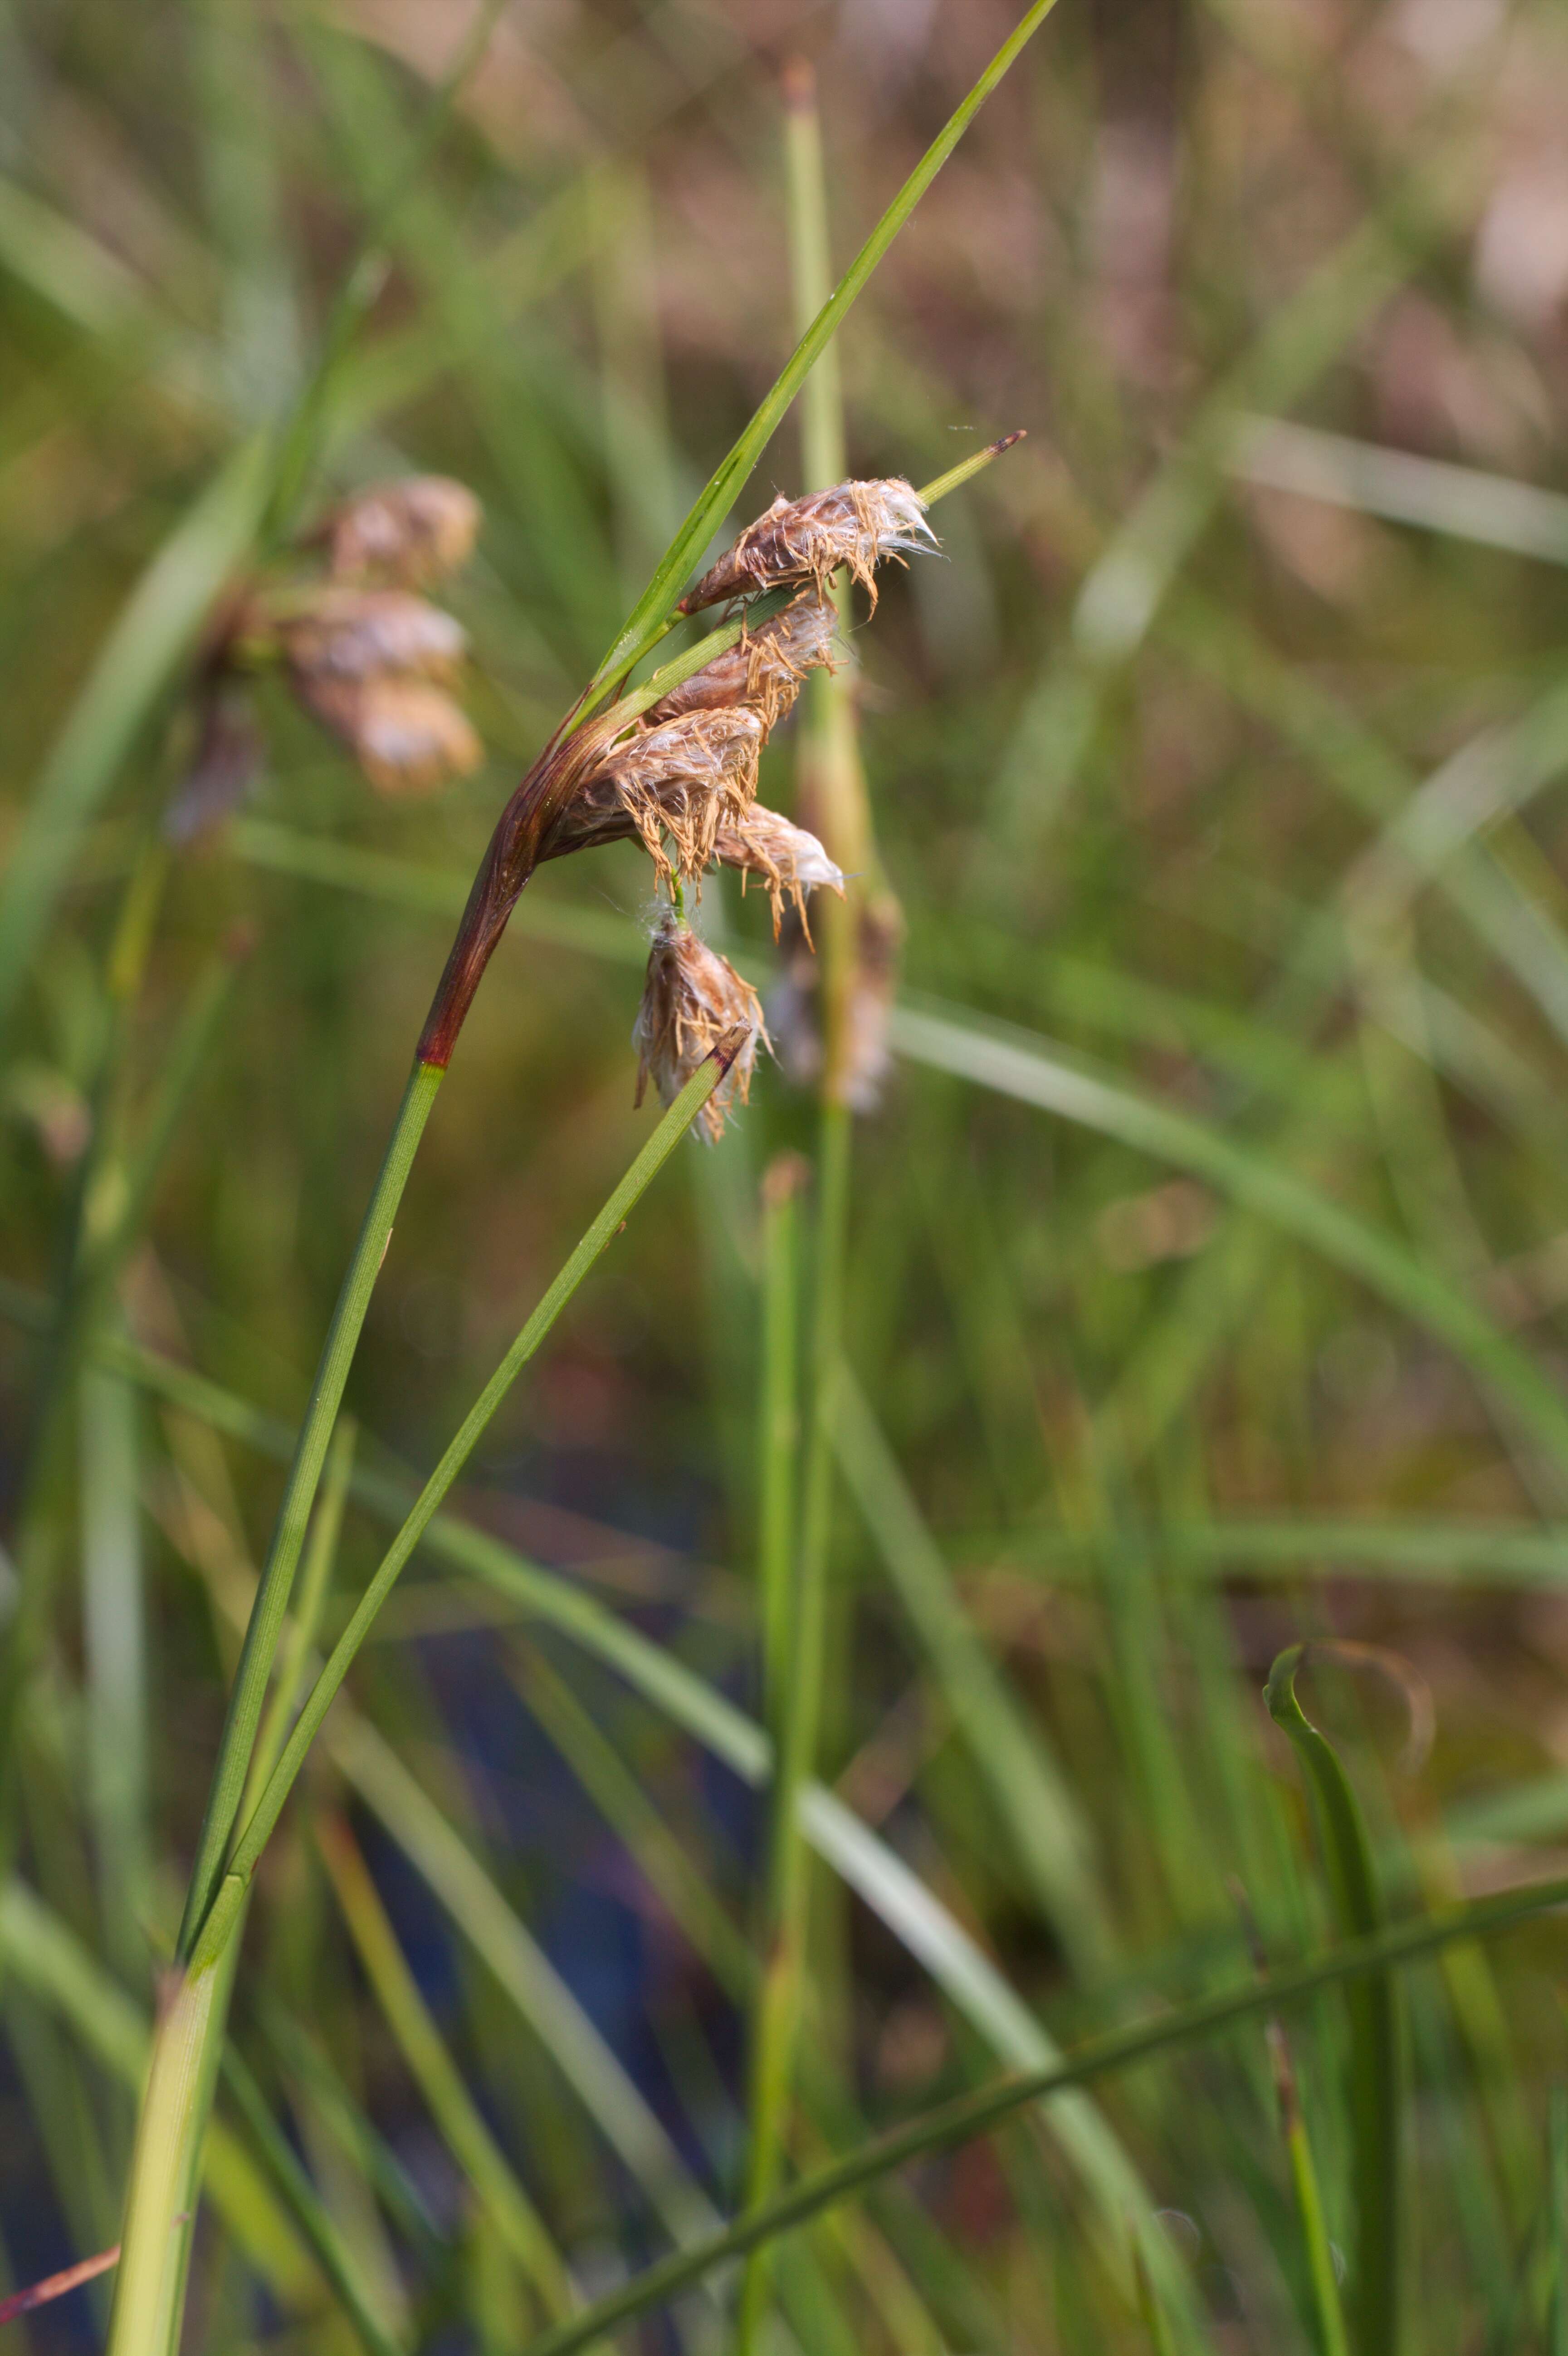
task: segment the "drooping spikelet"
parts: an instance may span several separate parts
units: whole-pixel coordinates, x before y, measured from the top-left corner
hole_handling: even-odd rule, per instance
[[[450,694],[428,680],[397,673],[361,679],[325,678],[299,682],[300,696],[313,715],[351,749],[371,784],[386,795],[427,793],[450,778],[471,774],[483,760],[483,745],[464,713]]]
[[[645,716],[650,726],[688,712],[746,703],[758,712],[769,733],[792,708],[805,678],[813,669],[833,665],[837,617],[832,605],[807,594],[753,630],[747,630],[737,643],[655,704]]]
[[[373,578],[404,586],[421,586],[449,574],[467,561],[475,541],[482,514],[479,501],[464,484],[441,476],[416,476],[371,486],[342,503],[325,519],[315,536],[326,545],[329,573],[337,582]]]
[[[816,836],[763,806],[754,803],[737,823],[720,828],[714,851],[718,863],[763,879],[771,902],[774,939],[778,938],[786,897],[795,903],[809,947],[811,938],[805,897],[812,889],[826,886],[843,897],[845,877]]]
[[[791,502],[780,496],[769,509],[743,530],[733,546],[683,597],[677,609],[688,614],[720,601],[747,596],[791,582],[813,582],[822,597],[834,573],[842,565],[869,593],[874,611],[877,594],[874,573],[879,562],[936,546],[920,497],[902,477],[869,481],[848,481]]]
[[[666,885],[677,881],[699,885],[702,872],[712,862],[720,829],[740,823],[754,798],[759,758],[767,731],[761,714],[745,705],[687,712],[654,726],[640,725],[610,745],[582,777],[552,830],[544,856],[557,857],[598,842],[638,836]]]
[[[731,966],[671,914],[663,915],[653,938],[642,1001],[632,1035],[639,1058],[636,1101],[640,1106],[650,1076],[663,1103],[669,1105],[709,1053],[740,1031],[745,1035],[730,1068],[697,1118],[710,1142],[720,1137],[731,1106],[747,1101],[758,1044],[768,1044],[760,1001]]]

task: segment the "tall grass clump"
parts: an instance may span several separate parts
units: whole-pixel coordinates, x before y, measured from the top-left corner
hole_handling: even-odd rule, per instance
[[[0,2328],[19,2350],[709,2351],[1379,2356],[1557,2349],[1568,2325],[1562,1928],[1564,1466],[1563,633],[1561,39],[1540,6],[1070,11],[1018,0],[756,12],[493,0],[470,12],[162,0],[146,16],[16,12],[1,75],[0,751]]]

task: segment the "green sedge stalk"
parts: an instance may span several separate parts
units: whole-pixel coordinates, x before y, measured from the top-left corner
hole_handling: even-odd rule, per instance
[[[820,910],[824,1064],[817,1173],[810,1421],[794,1580],[786,1584],[778,1562],[766,1566],[763,1601],[769,1723],[778,1763],[772,1804],[762,1932],[763,1965],[752,2026],[745,2202],[748,2212],[767,2204],[782,2180],[795,2081],[809,1925],[810,1861],[799,1818],[799,1796],[815,1772],[819,1734],[826,1630],[826,1581],[833,1489],[831,1418],[840,1340],[851,1121],[842,1089],[861,888],[852,880],[846,899]],[[848,676],[820,671],[809,680],[800,768],[829,856],[853,879],[862,871],[868,830]],[[791,259],[797,319],[808,330],[832,284],[827,200],[814,76],[798,63],[786,79],[784,123]],[[827,341],[802,394],[802,457],[805,487],[816,490],[842,478],[846,463],[842,395],[835,349]],[[738,2356],[752,2356],[760,2342],[770,2288],[771,2254],[762,2250],[748,2262],[742,2279],[737,2332]],[[841,626],[848,620],[847,584],[841,574],[833,584]],[[776,1493],[766,1501],[775,1521],[781,1510]]]

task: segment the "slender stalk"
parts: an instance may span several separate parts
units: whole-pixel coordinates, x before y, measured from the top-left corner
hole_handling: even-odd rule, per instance
[[[498,2237],[537,2294],[543,2311],[551,2320],[568,2315],[579,2304],[559,2250],[471,2095],[424,2001],[354,1836],[342,1816],[327,1815],[316,1826],[316,1844],[338,1905],[386,2021],[450,2152],[495,2225]]]
[[[186,2233],[181,2221],[205,2115],[208,2051],[219,2051],[230,1974],[209,1972],[176,1980],[157,2024],[152,2064],[137,2126],[108,2339],[110,2356],[161,2356],[173,2346],[183,2289]]]
[[[592,1267],[730,1067],[745,1033],[738,1032],[707,1058],[682,1089],[521,1330],[425,1483],[314,1685],[232,1851],[222,1881],[187,1957],[193,1974],[208,1967],[228,1944],[251,1876],[321,1722],[397,1580],[520,1371],[530,1359]]]
[[[798,1156],[787,1155],[774,1162],[763,1177],[763,1266],[762,1397],[759,1420],[758,1575],[764,1721],[778,1746],[781,1706],[787,1668],[795,1533],[794,1491],[799,1437],[798,1383],[798,1318],[799,1195],[810,1169]]]
[[[843,1089],[859,894],[852,881],[848,901],[821,912],[825,1054],[819,1145],[811,1365],[812,1405],[793,1593],[786,1588],[781,1562],[764,1563],[765,1681],[778,1766],[772,1799],[763,1925],[763,1966],[752,2030],[745,2205],[749,2212],[769,2201],[781,2181],[795,2081],[808,1933],[809,1859],[799,1820],[800,1793],[814,1774],[820,1726],[834,1462],[831,1422],[839,1347],[850,1147],[849,1114]],[[824,671],[811,679],[800,759],[812,815],[829,853],[851,878],[861,870],[867,832],[849,677]],[[820,128],[812,69],[796,60],[785,78],[785,142],[792,268],[798,320],[810,323],[832,283]],[[842,399],[835,353],[829,344],[805,385],[802,401],[802,463],[808,489],[841,479],[846,469]],[[768,2299],[770,2253],[752,2256],[743,2275],[737,2329],[738,2356],[754,2356]],[[788,1545],[775,1483],[763,1542]],[[841,575],[834,584],[842,622],[848,620],[848,587]]]
[[[197,1930],[213,1900],[245,1786],[265,1694],[282,1637],[293,1577],[347,1375],[420,1139],[443,1075],[443,1067],[417,1062],[403,1096],[380,1172],[338,1300],[299,1438],[231,1693],[181,1927],[178,1954],[188,1962]]]
[[[304,1550],[297,1600],[251,1762],[244,1804],[249,1811],[275,1768],[310,1666],[311,1655],[333,1574],[343,1518],[352,1482],[358,1430],[351,1418],[343,1416],[333,1433],[320,1495]]]

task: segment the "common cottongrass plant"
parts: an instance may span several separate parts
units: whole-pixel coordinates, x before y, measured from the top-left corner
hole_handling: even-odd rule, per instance
[[[927,538],[921,509],[990,455],[956,468],[920,501],[905,486],[844,485],[837,501],[781,502],[689,595],[704,604],[745,594],[759,604],[636,688],[607,702],[671,622],[684,575],[842,315],[980,102],[1048,11],[1038,0],[934,144],[805,334],[785,371],[687,520],[615,647],[525,776],[497,822],[420,1038],[414,1066],[325,1344],[236,1670],[136,2134],[110,2334],[112,2356],[170,2356],[183,2312],[200,2154],[253,1872],[313,1740],[378,1612],[512,1381],[676,1141],[756,1042],[755,1000],[741,990],[712,991],[717,967],[690,937],[658,927],[640,1033],[645,1066],[667,1087],[688,1064],[698,1033],[734,1010],[737,1026],[716,1038],[465,1419],[308,1691],[269,1693],[302,1548],[355,1346],[423,1129],[483,975],[521,894],[542,862],[635,833],[668,888],[698,887],[722,830],[737,831],[752,808],[760,748],[805,671],[828,659],[831,631],[818,617],[760,634],[802,594],[820,601],[837,564],[867,581],[877,560]],[[417,776],[453,748],[420,743],[408,699],[435,692],[457,657],[453,630],[405,589],[326,584],[284,610],[264,608],[254,626],[283,651],[297,691],[384,778],[412,741]],[[419,565],[465,543],[466,521],[446,534],[413,531],[414,500],[381,498],[375,522],[325,530],[330,562],[381,566],[400,537],[419,543]],[[365,728],[365,702],[395,694],[391,750]],[[695,704],[655,719],[654,709],[711,665],[718,668]],[[675,1001],[667,987],[675,966],[705,987]]]

